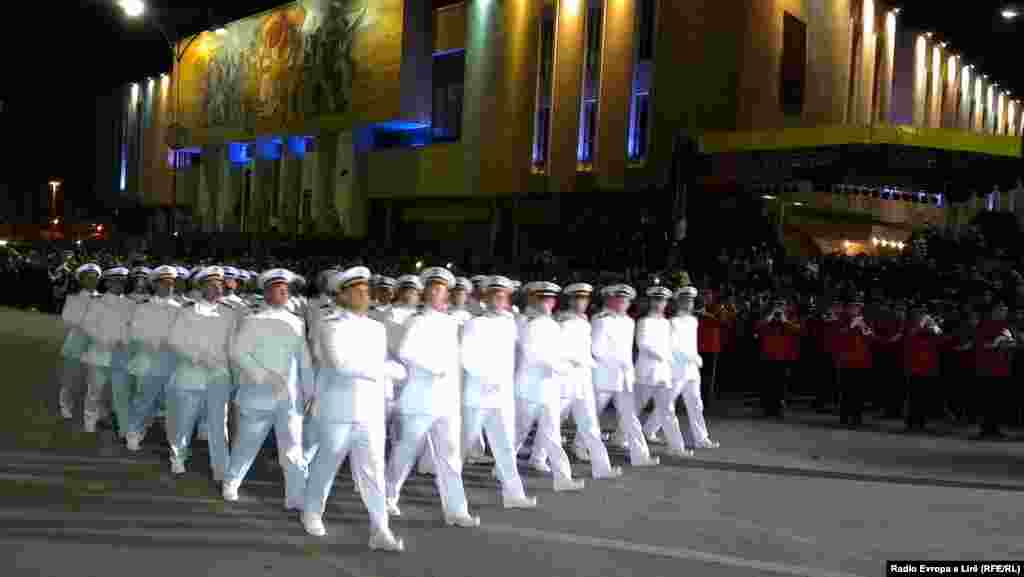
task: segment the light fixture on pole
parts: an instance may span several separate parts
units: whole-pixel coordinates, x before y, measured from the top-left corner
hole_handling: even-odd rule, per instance
[[[1013,8],[1006,8],[1001,11],[1001,15],[1004,20],[1010,21],[1014,20],[1020,16],[1020,12]]]
[[[50,190],[50,214],[51,218],[56,218],[57,204],[56,198],[57,192],[62,183],[60,180],[52,180],[48,183]]]
[[[171,77],[173,94],[171,112],[171,120],[168,126],[166,144],[172,150],[174,162],[172,164],[172,210],[176,212],[177,208],[177,179],[180,149],[184,148],[188,142],[189,138],[187,131],[181,123],[178,117],[180,113],[180,85],[179,81],[181,63],[190,46],[199,38],[200,34],[193,35],[180,47],[171,39],[159,22],[151,18],[147,20],[161,35],[170,50],[172,57]],[[118,0],[118,5],[128,18],[139,18],[146,12],[145,3],[141,0]],[[171,230],[176,229],[176,219],[172,218]]]

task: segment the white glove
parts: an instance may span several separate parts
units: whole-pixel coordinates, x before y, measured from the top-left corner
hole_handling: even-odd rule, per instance
[[[385,378],[395,381],[401,381],[406,379],[408,374],[406,368],[400,363],[393,361],[386,361],[385,363],[384,372]]]
[[[700,370],[703,368],[703,362],[702,358],[699,354],[695,357],[696,364]]]

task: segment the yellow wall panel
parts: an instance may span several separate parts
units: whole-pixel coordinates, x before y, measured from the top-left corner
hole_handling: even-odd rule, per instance
[[[577,148],[582,77],[586,6],[585,0],[557,0],[554,57],[554,82],[551,119],[550,159],[547,171],[551,189],[562,192],[574,191],[577,169]]]
[[[434,11],[433,22],[433,51],[438,52],[466,48],[467,14],[466,2],[456,4],[446,6]]]
[[[602,187],[622,188],[625,184],[627,160],[627,139],[634,68],[634,47],[636,12],[636,0],[607,0],[604,7],[603,43],[596,154],[596,174]]]

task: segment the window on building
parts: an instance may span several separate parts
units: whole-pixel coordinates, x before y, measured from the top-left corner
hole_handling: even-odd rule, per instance
[[[638,4],[638,33],[637,37],[638,47],[638,55],[640,60],[653,60],[655,33],[655,0],[641,0]]]
[[[534,130],[532,163],[535,170],[545,170],[548,162],[553,82],[553,71],[555,40],[555,17],[554,6],[545,6],[542,17],[540,51],[536,108],[536,114],[534,122]]]
[[[586,167],[593,161],[597,131],[598,106],[600,90],[600,73],[602,49],[603,0],[588,0],[585,23],[586,29],[583,78],[577,151],[578,161]]]
[[[780,85],[780,101],[783,114],[790,116],[802,116],[805,95],[806,61],[806,24],[788,13],[784,13],[783,26],[783,46]]]
[[[634,74],[632,84],[630,104],[630,117],[627,138],[627,153],[630,160],[641,161],[647,157],[650,125],[650,90],[654,64],[655,24],[656,20],[655,0],[641,0],[637,5],[636,36],[636,46],[634,58]]]
[[[449,142],[458,141],[461,136],[461,131],[464,91],[465,50],[454,50],[435,54],[433,58],[433,91],[432,136],[434,141]]]

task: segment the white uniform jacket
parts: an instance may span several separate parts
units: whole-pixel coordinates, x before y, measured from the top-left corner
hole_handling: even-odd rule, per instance
[[[397,362],[388,360],[385,328],[382,324],[366,316],[356,314],[337,307],[321,319],[319,340],[323,353],[322,365],[317,377],[318,403],[318,417],[326,422],[343,423],[359,423],[384,426],[387,382],[405,377],[405,368]]]
[[[628,315],[603,311],[594,317],[592,324],[592,350],[597,366],[594,371],[594,380],[595,390],[601,392],[632,392],[635,379],[635,371],[633,362],[634,322]]]
[[[176,370],[168,387],[184,390],[205,390],[207,383],[213,381],[228,382],[230,378],[229,365],[230,342],[235,332],[238,315],[223,305],[210,303],[202,300],[184,308],[176,317],[168,338],[168,344],[176,355]]]
[[[464,325],[468,320],[474,317],[474,314],[466,308],[449,308],[449,314],[453,316],[458,322],[460,326]]]
[[[313,366],[317,370],[322,366],[323,358],[321,343],[321,321],[327,316],[335,313],[335,303],[331,298],[326,295],[322,295],[312,302],[306,311],[306,327]]]
[[[231,347],[231,358],[238,371],[239,390],[237,399],[240,406],[268,410],[273,409],[280,401],[289,401],[297,412],[302,412],[305,400],[312,400],[316,394],[310,354],[307,346],[304,322],[285,307],[266,307],[242,319]]]
[[[562,383],[570,371],[572,364],[568,361],[560,326],[549,314],[531,315],[520,338],[521,348],[521,358],[516,372],[517,390],[519,398],[528,402],[554,407],[560,407]]]
[[[62,311],[62,319],[68,331],[61,350],[61,356],[68,359],[80,360],[88,348],[90,343],[89,337],[82,326],[90,305],[100,296],[99,292],[83,290],[68,296],[65,301]]]
[[[148,375],[168,376],[174,373],[176,363],[174,354],[167,342],[174,322],[181,309],[181,305],[174,299],[154,296],[148,302],[138,305],[128,327],[128,339],[133,352],[128,368],[130,373],[140,377]]]
[[[412,316],[408,321],[404,335],[398,349],[398,359],[407,367],[408,379],[397,400],[399,413],[406,414],[456,417],[459,413],[460,353],[458,322],[446,313],[428,309]]]
[[[247,303],[235,293],[225,296],[221,300],[222,303],[237,312],[248,312],[249,307]]]
[[[578,399],[585,398],[585,389],[593,387],[593,369],[597,366],[593,359],[592,348],[591,327],[587,318],[574,312],[565,312],[559,318],[563,339],[567,355],[571,368],[566,376],[562,390],[562,399]]]
[[[90,344],[82,358],[82,362],[101,367],[111,367],[114,350],[127,344],[127,330],[135,304],[125,296],[106,293],[103,296],[93,301],[82,323],[82,328],[90,338]]]
[[[463,326],[461,357],[464,371],[464,385],[463,406],[483,409],[500,408],[512,410],[514,406],[514,389],[515,359],[518,330],[513,314],[506,311],[498,311],[470,318]]]
[[[700,381],[700,368],[702,364],[702,360],[698,352],[697,336],[698,320],[695,316],[687,314],[675,316],[671,319],[672,335],[672,349],[673,357],[672,369],[674,381]]]
[[[409,321],[418,312],[416,307],[404,305],[397,305],[379,309],[377,313],[377,320],[382,323],[385,327],[389,359],[396,362],[401,362],[398,354],[401,343],[405,335]],[[394,400],[406,383],[406,378],[385,382],[387,393],[387,399],[390,401]]]
[[[636,337],[637,347],[639,351],[636,366],[637,382],[651,386],[670,386],[672,381],[672,328],[669,319],[659,316],[647,316],[637,321]]]

